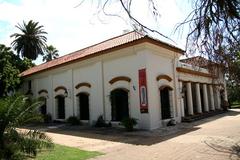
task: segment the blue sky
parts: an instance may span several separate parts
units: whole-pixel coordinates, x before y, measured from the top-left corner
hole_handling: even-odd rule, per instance
[[[20,5],[21,4],[21,0],[0,0],[0,3],[6,2],[9,3],[16,5]]]
[[[100,14],[100,20],[96,13],[97,9],[96,4],[92,4],[90,0],[86,0],[80,7],[74,8],[82,0],[4,0],[0,0],[0,43],[9,46],[13,39],[10,38],[10,35],[18,31],[15,26],[18,23],[25,21],[33,20],[38,22],[43,25],[46,32],[48,32],[47,39],[48,37],[48,44],[54,46],[58,49],[61,56],[82,48],[115,36],[122,34],[123,30],[126,29],[132,30],[128,22],[115,17],[107,17]],[[170,37],[176,41],[178,46],[184,49],[187,30],[186,29],[182,36],[178,34],[173,34],[174,27],[186,17],[191,10],[189,3],[189,0],[157,0],[157,5],[161,15],[157,23],[152,17],[147,6],[147,0],[133,0],[132,11],[138,20],[150,27],[155,29]],[[106,12],[117,13],[127,20],[126,15],[119,6],[119,3],[112,3]],[[41,57],[35,62],[38,64],[42,62]],[[164,41],[170,42],[162,37],[159,38]]]

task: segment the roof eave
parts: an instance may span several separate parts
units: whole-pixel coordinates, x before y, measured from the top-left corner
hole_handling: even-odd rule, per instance
[[[43,69],[30,74],[24,75],[23,72],[20,74],[21,77],[26,78],[36,74],[44,72],[47,70],[58,68],[58,67],[68,65],[72,63],[76,63],[76,62],[85,60],[91,58],[95,57],[115,51],[121,49],[125,48],[142,43],[147,42],[164,48],[177,52],[184,55],[185,51],[177,47],[170,45],[167,43],[161,42],[163,41],[156,40],[150,37],[146,36],[143,37],[138,39],[127,43],[110,48],[97,52],[94,53],[90,55],[88,55],[84,57],[76,59],[66,62],[52,66],[48,68]]]

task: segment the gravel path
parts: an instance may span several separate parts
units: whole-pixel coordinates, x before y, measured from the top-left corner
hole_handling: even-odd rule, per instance
[[[195,122],[191,123],[183,123],[173,127],[164,128],[152,131],[139,131],[130,133],[122,132],[121,131],[116,133],[111,130],[100,131],[70,130],[60,130],[50,131],[46,130],[48,135],[52,138],[55,143],[66,145],[92,151],[99,151],[106,154],[93,159],[96,160],[198,160],[240,160],[240,109],[236,109],[229,112]]]

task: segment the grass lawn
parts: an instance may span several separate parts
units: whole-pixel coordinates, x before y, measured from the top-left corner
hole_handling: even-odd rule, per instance
[[[98,152],[87,151],[84,151],[79,149],[65,146],[55,144],[55,146],[53,150],[47,151],[43,151],[39,153],[35,159],[36,160],[84,160],[97,156],[102,154]]]
[[[232,103],[231,108],[235,109],[233,108],[240,108],[240,104],[233,104]]]
[[[231,108],[234,108],[232,109],[236,108],[240,108],[240,102],[238,101],[233,102],[231,104]]]

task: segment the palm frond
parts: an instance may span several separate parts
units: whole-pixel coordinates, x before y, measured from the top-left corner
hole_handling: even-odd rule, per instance
[[[47,135],[43,133],[38,131],[32,130],[25,132],[21,132],[16,130],[16,128],[33,120],[39,120],[41,117],[37,110],[42,104],[42,102],[38,100],[30,100],[27,96],[23,95],[18,95],[18,94],[11,97],[7,97],[0,100],[0,155],[0,159],[23,159],[23,155],[28,155],[35,156],[40,149],[45,148],[49,149],[53,147],[52,141]]]
[[[21,151],[30,155],[36,156],[38,150],[43,149],[41,148],[51,149],[53,148],[53,144],[51,139],[47,136],[46,135],[45,133],[34,130],[29,130],[31,131],[24,132],[20,134],[20,138],[18,142]]]
[[[47,45],[46,46],[47,39],[45,35],[48,33],[46,32],[45,32],[42,25],[38,25],[40,24],[38,22],[34,22],[31,20],[27,23],[23,21],[23,23],[21,26],[20,24],[16,25],[16,29],[17,28],[23,33],[15,33],[10,36],[11,37],[15,38],[11,44],[14,50],[16,50],[18,54],[24,57],[34,60],[38,57],[39,53],[41,55],[43,55],[45,49]]]

